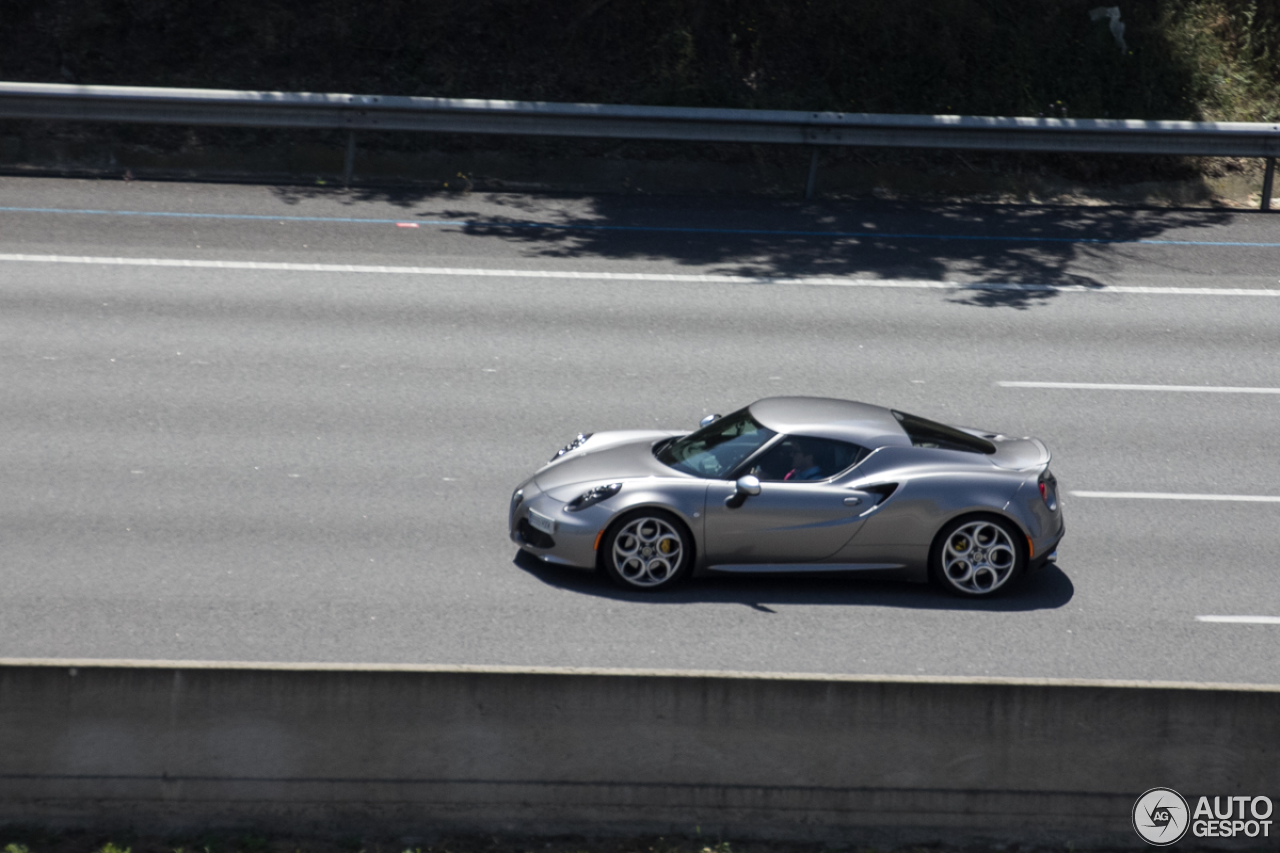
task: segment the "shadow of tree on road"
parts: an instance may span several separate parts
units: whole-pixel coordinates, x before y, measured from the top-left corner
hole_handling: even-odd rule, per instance
[[[750,277],[765,285],[778,278],[896,279],[960,285],[947,291],[952,302],[977,307],[1030,308],[1054,300],[1063,286],[1097,288],[1124,262],[1114,248],[1163,237],[1171,232],[1219,227],[1244,214],[1228,210],[966,204],[923,204],[874,200],[810,203],[756,197],[593,195],[450,194],[420,189],[363,189],[346,191],[280,187],[274,192],[287,205],[322,196],[349,206],[388,203],[412,212],[411,218],[456,221],[465,234],[522,245],[526,258],[672,264],[691,272]]]

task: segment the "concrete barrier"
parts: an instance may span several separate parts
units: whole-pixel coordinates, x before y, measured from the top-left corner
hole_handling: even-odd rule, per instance
[[[473,667],[278,665],[184,662],[0,661],[0,823],[162,832],[250,826],[256,830],[430,835],[463,832],[702,834],[880,844],[987,838],[1022,842],[1139,843],[1128,822],[1135,797],[1152,786],[1171,786],[1186,795],[1280,794],[1280,687],[1005,679],[946,679]]]

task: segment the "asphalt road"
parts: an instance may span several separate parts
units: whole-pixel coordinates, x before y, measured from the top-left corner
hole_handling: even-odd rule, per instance
[[[1070,491],[1280,497],[1280,393],[1006,386],[1006,382],[1280,389],[1280,298],[1258,292],[1280,290],[1280,216],[1251,212],[831,204],[637,197],[423,196],[278,188],[0,179],[0,656],[541,665],[850,673],[1075,677],[1280,683],[1280,625],[1197,621],[1201,615],[1280,617],[1280,502],[1075,496]],[[921,586],[838,579],[713,578],[656,597],[618,592],[600,578],[518,562],[504,525],[512,487],[577,432],[633,427],[692,428],[700,417],[774,394],[819,394],[877,402],[943,420],[1042,437],[1053,451],[1069,528],[1057,563],[998,601],[965,603]],[[415,271],[333,271],[332,265],[415,267]],[[998,284],[1004,289],[936,287],[939,282]],[[817,275],[825,285],[784,282]]]

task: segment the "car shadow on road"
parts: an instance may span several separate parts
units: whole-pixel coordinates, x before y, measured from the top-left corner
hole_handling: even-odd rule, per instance
[[[1074,597],[1074,586],[1067,574],[1053,562],[1025,577],[1014,589],[989,599],[966,599],[952,596],[930,585],[901,581],[871,580],[851,575],[774,575],[770,576],[724,575],[692,578],[671,591],[651,593],[631,592],[618,588],[601,574],[546,564],[523,550],[512,560],[515,565],[547,585],[570,592],[637,604],[664,605],[698,603],[740,604],[762,613],[774,613],[774,605],[828,605],[894,607],[907,609],[1012,612],[1059,609]]]

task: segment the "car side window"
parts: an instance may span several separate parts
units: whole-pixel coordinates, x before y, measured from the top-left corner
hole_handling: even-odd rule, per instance
[[[753,465],[751,472],[762,481],[795,482],[820,480],[828,478],[850,467],[866,455],[868,450],[854,444],[835,440],[800,436],[788,436],[767,450]]]

